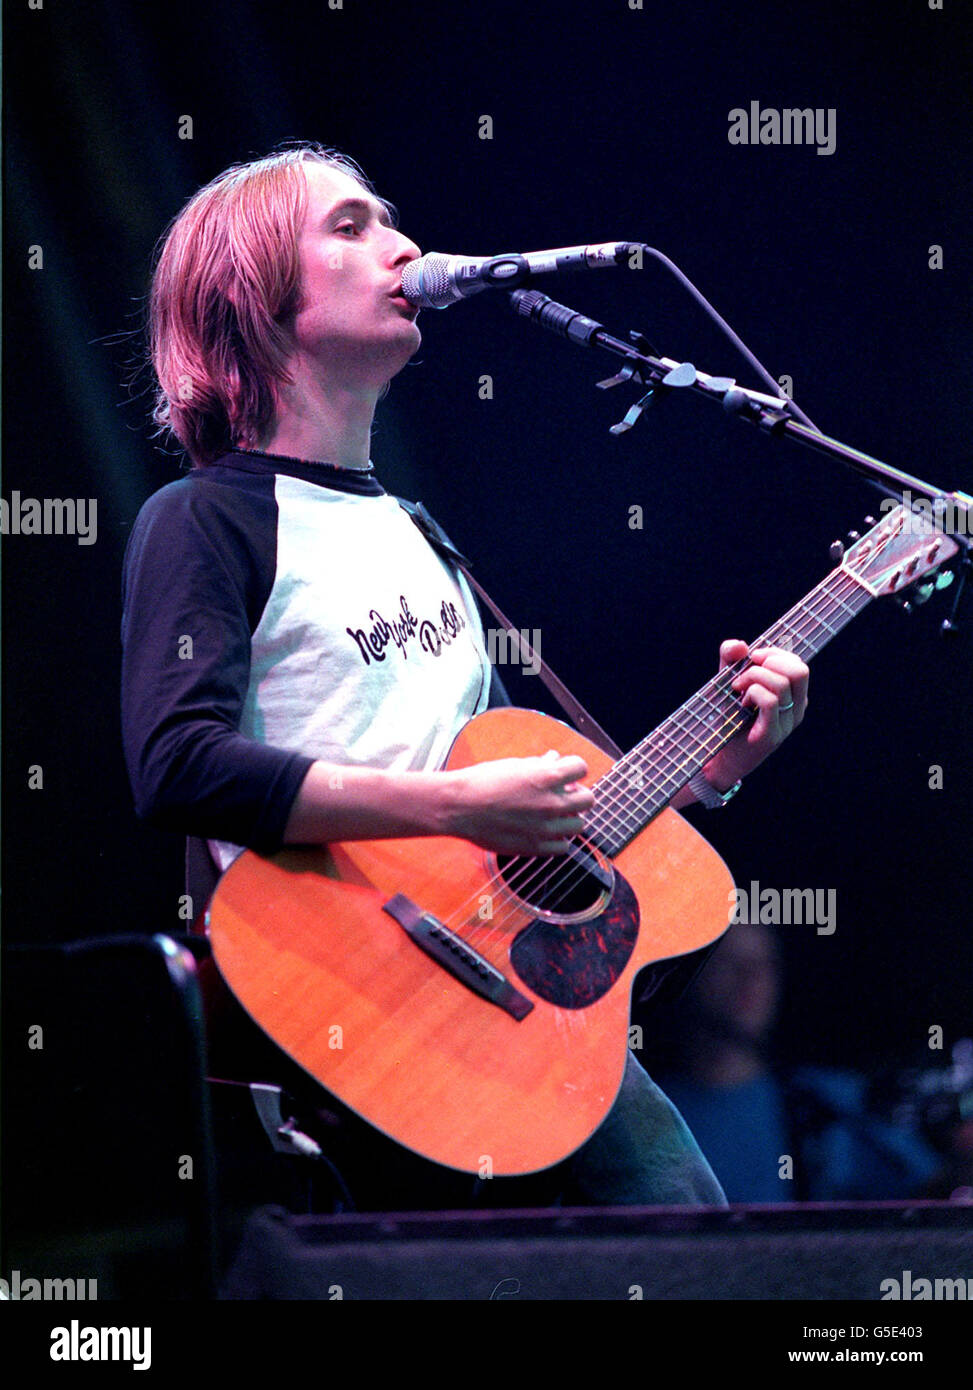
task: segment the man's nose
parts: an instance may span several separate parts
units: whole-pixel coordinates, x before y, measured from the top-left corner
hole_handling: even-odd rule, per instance
[[[394,256],[394,264],[398,265],[407,263],[419,258],[421,253],[417,245],[409,239],[400,233],[396,232],[397,244]]]

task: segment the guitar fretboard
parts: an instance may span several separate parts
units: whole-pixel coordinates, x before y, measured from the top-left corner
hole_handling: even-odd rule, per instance
[[[617,853],[656,816],[706,763],[757,717],[730,687],[730,682],[751,664],[748,659],[718,673],[594,784],[595,806],[588,816],[586,834],[609,856]],[[753,650],[770,645],[790,650],[807,662],[872,601],[873,594],[844,568],[838,568],[749,646]]]

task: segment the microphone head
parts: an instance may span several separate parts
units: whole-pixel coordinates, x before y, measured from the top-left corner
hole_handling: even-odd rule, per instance
[[[411,303],[421,308],[443,309],[463,297],[455,287],[449,272],[450,257],[439,253],[429,253],[407,263],[402,272],[401,281],[402,294]]]

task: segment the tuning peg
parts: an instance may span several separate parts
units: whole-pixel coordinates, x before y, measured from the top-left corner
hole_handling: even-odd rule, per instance
[[[864,522],[868,527],[872,526],[876,524],[876,517],[869,515],[864,518]]]
[[[848,540],[852,542],[857,542],[860,538],[860,533],[854,530],[848,532]]]
[[[839,563],[842,559],[845,552],[845,548],[843,544],[840,540],[836,540],[829,546],[829,556],[834,563]]]
[[[895,601],[906,615],[911,615],[914,610],[913,602],[909,599],[904,597],[897,597]]]
[[[917,586],[914,591],[914,602],[918,605],[925,603],[931,596],[935,589],[935,584],[931,581]]]
[[[937,573],[935,580],[935,586],[937,590],[941,590],[950,586],[954,580],[954,572],[951,570],[943,570]]]

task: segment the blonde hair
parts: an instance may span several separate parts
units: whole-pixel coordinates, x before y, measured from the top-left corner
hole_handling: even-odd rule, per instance
[[[278,387],[289,380],[287,365],[290,343],[282,322],[300,306],[298,237],[307,204],[307,187],[302,165],[310,160],[324,163],[351,175],[369,193],[375,192],[355,162],[337,151],[315,143],[303,142],[279,152],[230,167],[192,196],[161,238],[151,284],[148,323],[149,349],[158,384],[153,418],[161,430],[173,433],[197,465],[211,462],[240,443],[252,447],[275,415]]]

